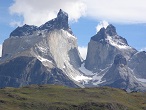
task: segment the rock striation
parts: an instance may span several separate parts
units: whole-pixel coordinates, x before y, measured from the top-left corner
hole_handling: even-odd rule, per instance
[[[103,86],[108,86],[112,87],[119,88],[123,89],[127,91],[137,91],[142,90],[145,88],[145,91],[146,89],[146,88],[144,86],[144,85],[137,81],[132,70],[127,66],[127,62],[125,57],[123,55],[119,54],[118,53],[115,57],[114,62],[112,65],[105,74],[102,79],[104,81],[106,81],[100,85]]]
[[[129,46],[126,40],[127,39],[125,39],[118,35],[114,26],[110,24],[106,29],[104,28],[101,29],[97,34],[93,36],[88,44],[88,50],[86,59],[85,63],[85,67],[89,70],[96,72],[100,72],[99,71],[104,69],[112,64],[116,55],[118,54],[122,54],[127,60],[134,54],[138,51],[137,50]]]
[[[126,39],[122,37],[117,34],[116,29],[112,24],[108,25],[107,28],[101,28],[97,34],[93,36],[88,44],[88,50],[86,59],[83,62],[78,50],[77,39],[74,35],[68,23],[68,14],[60,9],[57,15],[57,17],[47,22],[39,27],[30,25],[25,25],[21,27],[18,27],[11,33],[9,38],[5,40],[3,44],[2,57],[0,60],[0,87],[20,87],[32,84],[57,84],[72,87],[92,87],[107,86],[124,89],[129,92],[134,91],[146,91],[146,67],[145,69],[146,61],[146,52],[139,52],[135,49],[128,45]]]
[[[144,79],[146,79],[146,52],[144,51],[140,51],[142,52],[138,52],[132,56],[128,63],[128,65],[133,71],[136,77]]]
[[[82,87],[76,79],[77,76],[81,76],[81,74],[78,70],[78,69],[81,65],[81,59],[80,55],[78,51],[77,40],[75,36],[73,36],[72,32],[68,24],[68,14],[62,10],[60,9],[58,13],[56,18],[52,20],[47,22],[39,27],[27,25],[22,26],[17,28],[11,33],[9,38],[5,40],[3,44],[2,57],[0,63],[0,87],[7,87],[5,86],[18,87],[23,86],[31,84],[59,84],[72,87],[76,87],[78,86]]]

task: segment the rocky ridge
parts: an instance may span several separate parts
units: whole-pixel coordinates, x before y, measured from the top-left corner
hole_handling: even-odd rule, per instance
[[[146,55],[145,52],[139,52],[135,49],[133,47],[129,46],[125,38],[122,37],[117,34],[116,29],[114,26],[110,24],[106,27],[108,28],[101,28],[99,32],[91,38],[90,42],[88,44],[88,48],[87,55],[86,59],[83,64],[81,70],[84,73],[92,79],[87,84],[87,86],[109,86],[124,89],[128,91],[145,91],[146,89],[146,82],[145,75],[146,77],[146,72],[144,68]]]
[[[146,56],[145,52],[139,52],[128,44],[125,38],[122,37],[117,34],[116,29],[112,24],[108,25],[107,28],[103,28],[95,35],[91,39],[88,45],[88,50],[86,60],[82,62],[82,59],[78,50],[77,42],[77,38],[73,34],[68,24],[68,14],[60,9],[58,13],[56,18],[49,21],[39,27],[35,26],[25,25],[17,28],[11,33],[9,38],[5,40],[3,44],[2,57],[0,60],[0,87],[8,87],[6,86],[15,87],[19,87],[28,85],[33,84],[58,84],[67,86],[72,87],[90,87],[109,86],[124,89],[128,91],[146,91],[146,83],[145,64]]]
[[[123,55],[127,60],[134,54],[138,51],[137,50],[129,46],[126,40],[117,34],[115,27],[112,25],[108,25],[106,29],[104,28],[101,29],[95,36],[91,37],[91,39],[89,43],[88,44],[88,51],[85,63],[85,67],[90,70],[93,71],[100,71],[100,69],[104,69],[108,66],[110,66],[113,62],[115,57],[118,53]]]
[[[81,76],[82,75],[78,70],[78,66],[79,68],[81,64],[81,60],[80,55],[78,51],[77,45],[77,41],[76,37],[72,35],[72,33],[68,24],[68,15],[64,11],[60,10],[56,18],[50,21],[39,27],[26,25],[17,28],[11,33],[9,38],[4,41],[3,46],[3,52],[0,67],[1,68],[0,75],[1,79],[5,77],[9,78],[7,80],[6,78],[4,83],[1,83],[0,87],[4,87],[8,86],[17,87],[23,86],[31,84],[55,84],[57,83],[63,85],[74,87],[81,86],[76,79],[77,76]],[[6,67],[3,65],[7,65],[8,67],[4,68],[2,67]],[[18,69],[11,70],[15,67]],[[13,63],[14,63],[18,64],[14,66]],[[27,60],[26,61],[23,59],[27,58]],[[19,62],[16,61],[19,59]],[[34,66],[38,66],[37,68]],[[5,69],[9,68],[9,70]],[[4,80],[0,81],[3,82]],[[22,65],[25,64],[27,65]]]

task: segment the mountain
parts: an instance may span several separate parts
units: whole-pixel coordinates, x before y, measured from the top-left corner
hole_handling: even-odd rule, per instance
[[[146,52],[139,52],[128,44],[125,38],[122,37],[117,34],[116,29],[112,24],[108,25],[107,28],[101,28],[97,34],[93,36],[88,44],[88,50],[86,59],[83,62],[78,50],[77,39],[74,35],[68,23],[68,14],[60,9],[57,15],[57,17],[47,22],[39,27],[25,24],[24,26],[18,27],[11,33],[9,38],[4,41],[3,46],[2,52],[2,56],[0,60],[0,87],[20,87],[29,85],[34,84],[55,84],[62,85],[70,87],[91,87],[108,86],[123,89],[129,92],[134,91],[146,91],[146,71],[145,67],[146,57]]]
[[[107,72],[105,72],[105,74],[102,79],[105,82],[101,83],[101,86],[109,86],[117,88],[119,88],[123,89],[127,91],[138,91],[143,90],[144,87],[145,89],[145,85],[141,84],[143,83],[138,82],[134,76],[134,74],[132,70],[127,66],[127,62],[125,57],[123,55],[119,54],[118,53],[115,57],[114,62]]]
[[[59,30],[62,29],[67,31],[72,34],[72,32],[68,24],[68,14],[62,10],[60,9],[58,13],[56,18],[49,21],[39,27],[31,25],[29,25],[25,24],[25,25],[21,27],[17,27],[12,33],[11,31],[10,37],[17,37],[28,36],[34,34],[35,32],[39,32],[36,34],[41,34],[40,30],[41,31],[45,31],[49,32],[55,29]]]
[[[63,72],[63,71],[56,67],[57,68],[51,68],[49,71],[42,63],[42,62],[37,59],[38,58],[23,56],[18,56],[20,57],[15,58],[0,65],[0,74],[1,72],[0,81],[0,86],[1,88],[6,87],[20,87],[32,84],[54,84],[65,85],[71,87],[78,87],[78,86],[74,84],[74,82],[69,79]]]
[[[86,60],[84,62],[81,66],[80,70],[86,75],[92,79],[87,83],[84,85],[88,87],[95,86],[107,86],[119,88],[129,91],[146,91],[146,78],[144,77],[146,74],[146,70],[144,69],[146,56],[145,52],[139,52],[135,49],[128,45],[126,39],[118,35],[114,26],[110,24],[106,27],[108,28],[101,28],[99,32],[91,38],[90,42],[88,44],[88,48]]]
[[[89,43],[88,44],[88,50],[86,59],[85,63],[85,67],[89,70],[97,72],[104,69],[112,64],[116,55],[118,54],[122,54],[127,60],[134,54],[138,51],[137,50],[129,46],[126,40],[117,34],[116,29],[113,25],[108,25],[106,29],[104,28],[101,29],[95,36],[91,37],[91,39]]]
[[[62,10],[60,8],[60,10],[56,18],[44,24],[39,27],[27,25],[22,26],[17,28],[11,33],[9,38],[4,41],[3,46],[2,54],[2,58],[0,62],[0,87],[7,87],[5,86],[18,87],[25,86],[31,84],[58,84],[65,85],[71,87],[76,87],[81,86],[76,79],[77,76],[81,76],[82,74],[78,71],[78,67],[80,67],[81,63],[81,59],[80,55],[78,51],[77,42],[77,40],[75,36],[73,36],[72,32],[68,24],[68,14]]]
[[[135,74],[135,75],[137,78],[146,79],[146,52],[144,51],[140,52],[138,52],[134,54],[131,58],[128,63],[128,66],[132,69]]]

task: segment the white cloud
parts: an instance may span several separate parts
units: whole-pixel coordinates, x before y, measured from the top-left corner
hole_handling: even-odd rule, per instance
[[[0,44],[0,58],[2,55],[2,44]]]
[[[87,16],[89,16],[95,19],[100,20],[105,20],[110,22],[127,23],[146,23],[146,16],[145,12],[146,8],[146,0],[109,0],[95,0],[89,1],[91,0],[84,0],[86,1],[87,9]]]
[[[69,20],[77,21],[81,16],[85,15],[86,6],[82,0],[57,0],[59,1],[51,0],[33,0],[15,0],[13,4],[12,5],[9,9],[11,14],[16,14],[20,16],[23,16],[24,20],[24,23],[22,24],[31,24],[39,26],[40,25],[51,19],[55,18],[57,13],[58,13],[59,9],[63,9],[65,11],[69,14]]]
[[[110,24],[106,21],[101,21],[96,27],[97,33],[101,28],[105,27],[103,28],[108,28],[106,27]]]
[[[86,59],[87,51],[87,47],[82,46],[81,48],[80,46],[78,47],[81,57],[85,60]]]
[[[139,51],[146,51],[146,46],[145,48],[143,48]]]
[[[13,27],[22,26],[22,23],[18,21],[14,21],[10,23],[10,26]]]
[[[93,1],[87,0],[58,0],[57,2],[54,0],[29,0],[14,0],[14,2],[10,8],[9,7],[11,15],[15,14],[21,16],[23,16],[24,20],[23,24],[27,24],[40,25],[53,18],[57,16],[56,15],[60,8],[61,9],[62,9],[68,13],[70,18],[68,19],[75,21],[76,21],[82,16],[90,17],[99,21],[104,20],[111,22],[126,23],[146,23],[146,16],[145,12],[146,8],[146,0],[120,0],[122,1],[116,0],[109,0],[111,1],[105,0],[91,0]]]

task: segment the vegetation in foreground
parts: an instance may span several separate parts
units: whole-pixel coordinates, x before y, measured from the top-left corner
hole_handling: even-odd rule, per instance
[[[70,88],[62,86],[52,85],[42,85],[40,86],[36,85],[32,85],[30,86],[19,88],[5,88],[0,90],[0,110],[146,110],[146,93],[140,93],[142,92],[136,93],[128,93],[122,90],[113,88],[106,87],[94,88],[83,88],[85,89],[79,88]]]

